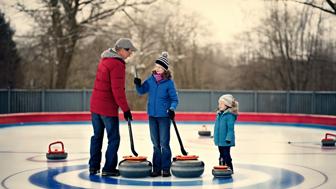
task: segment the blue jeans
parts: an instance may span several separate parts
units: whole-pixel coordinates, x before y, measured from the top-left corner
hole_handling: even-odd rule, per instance
[[[90,158],[89,163],[90,169],[94,169],[98,170],[100,169],[100,165],[102,154],[101,150],[103,142],[104,134],[104,130],[106,129],[108,141],[107,149],[105,155],[105,164],[102,171],[112,171],[116,170],[116,168],[118,161],[118,154],[117,154],[120,142],[119,123],[119,117],[112,117],[100,115],[95,113],[91,113],[93,129],[94,134],[91,138],[90,151]]]
[[[149,123],[151,140],[153,144],[153,151],[154,149],[152,162],[153,164],[153,171],[156,172],[160,172],[161,170],[168,171],[170,170],[171,162],[171,156],[172,156],[170,147],[169,142],[170,144],[170,119],[167,117],[151,117],[150,115],[149,119]]]

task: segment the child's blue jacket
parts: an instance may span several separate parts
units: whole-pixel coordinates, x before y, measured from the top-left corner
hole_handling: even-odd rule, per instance
[[[214,142],[216,146],[235,146],[235,135],[234,126],[237,116],[237,115],[232,113],[228,111],[224,111],[226,112],[222,112],[218,113],[216,119],[214,129]],[[227,141],[230,141],[230,143],[225,142]]]
[[[149,116],[156,117],[168,117],[168,112],[167,114],[168,109],[174,110],[175,111],[177,107],[178,103],[178,98],[174,83],[171,79],[165,79],[157,83],[153,75],[150,75],[144,82],[141,86],[136,86],[136,91],[137,89],[138,94],[142,95],[146,93],[148,93],[147,107],[147,112]]]

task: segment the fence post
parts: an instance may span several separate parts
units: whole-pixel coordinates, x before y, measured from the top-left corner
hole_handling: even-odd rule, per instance
[[[315,93],[316,92],[312,91],[312,95],[311,99],[312,97],[311,102],[311,114],[315,114],[316,112],[315,108],[316,109],[315,103],[316,99],[316,97]]]
[[[8,98],[8,102],[7,106],[8,104],[7,110],[8,112],[6,113],[10,113],[11,111],[11,106],[10,108],[11,104],[11,90],[12,89],[8,88],[8,93],[7,100]]]
[[[213,111],[211,110],[213,106],[212,101],[214,94],[213,96],[213,92],[211,89],[210,94],[210,104],[209,102],[210,106],[208,111],[211,112]]]
[[[258,112],[258,99],[257,95],[258,95],[257,91],[254,91],[254,112]]]
[[[290,91],[286,91],[286,113],[290,113]]]
[[[82,111],[85,111],[86,107],[86,91],[85,87],[82,91]]]
[[[45,110],[45,91],[43,88],[41,91],[41,111],[44,112]]]

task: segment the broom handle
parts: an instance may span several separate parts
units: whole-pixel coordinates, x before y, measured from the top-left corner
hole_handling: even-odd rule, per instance
[[[137,157],[138,155],[139,154],[135,151],[134,146],[133,137],[131,125],[131,121],[132,120],[128,119],[128,124],[129,134],[130,140],[131,150],[133,154],[133,155]]]
[[[176,134],[180,145],[181,151],[182,154],[186,156],[188,154],[184,148],[181,138],[178,131],[176,123],[174,119],[171,119],[173,123]]]

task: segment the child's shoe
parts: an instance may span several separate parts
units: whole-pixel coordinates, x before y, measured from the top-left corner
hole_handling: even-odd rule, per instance
[[[170,171],[168,170],[163,170],[163,172],[162,176],[165,177],[170,177],[171,175]]]
[[[151,172],[150,176],[152,177],[156,177],[161,176],[161,172],[157,171],[152,171],[154,172]]]
[[[100,171],[99,169],[90,168],[89,171],[90,175],[95,175],[101,172]]]
[[[119,170],[115,169],[117,170],[109,171],[102,171],[102,174],[100,174],[104,177],[105,176],[109,176],[116,177],[120,175],[120,174]]]

